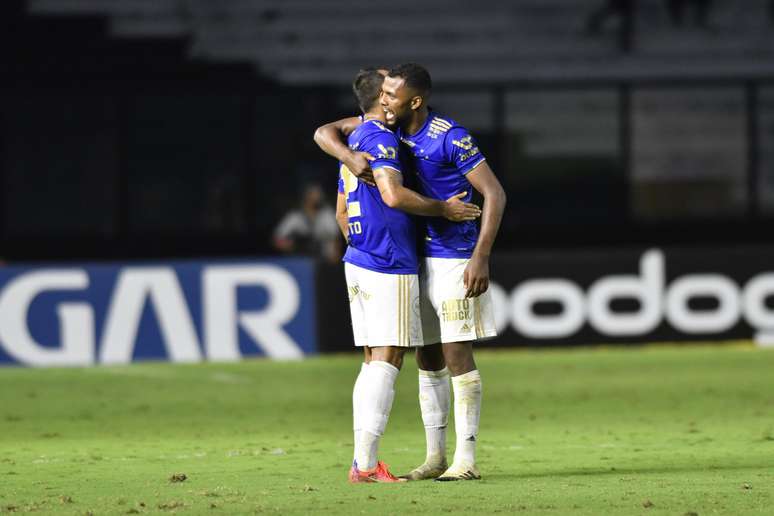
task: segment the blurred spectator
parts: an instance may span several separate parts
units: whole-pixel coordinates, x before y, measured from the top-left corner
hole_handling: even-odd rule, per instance
[[[707,28],[709,15],[712,7],[712,0],[667,0],[667,7],[672,23],[676,26],[680,27],[684,26],[686,10],[690,4],[693,11],[693,22],[696,27]]]
[[[289,254],[298,254],[315,257],[320,257],[335,263],[341,256],[341,239],[340,232],[333,209],[325,203],[323,191],[320,185],[316,183],[310,183],[304,188],[299,208],[291,211],[285,215],[275,229],[273,241],[274,247],[281,252]]]
[[[612,17],[618,17],[618,42],[620,49],[624,52],[630,52],[632,49],[632,42],[634,27],[635,0],[606,0],[606,2],[590,13],[586,20],[586,33],[590,35],[599,35],[608,19]]]

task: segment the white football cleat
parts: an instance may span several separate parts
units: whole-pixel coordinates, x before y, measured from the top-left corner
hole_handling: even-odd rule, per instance
[[[434,463],[426,462],[416,468],[407,474],[399,476],[409,481],[426,480],[435,479],[447,470],[448,465],[445,459],[439,463]]]
[[[471,480],[480,480],[481,476],[477,468],[474,464],[454,464],[434,480],[436,481],[448,481]]]

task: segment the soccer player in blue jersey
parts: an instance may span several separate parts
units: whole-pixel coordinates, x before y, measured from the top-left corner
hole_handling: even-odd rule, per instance
[[[420,405],[427,438],[427,453],[425,462],[404,477],[413,480],[435,478],[442,481],[476,479],[480,478],[475,458],[481,403],[481,378],[474,361],[471,342],[496,335],[492,305],[489,293],[489,258],[506,203],[505,192],[484,158],[471,134],[458,123],[429,109],[428,101],[432,86],[430,75],[422,66],[405,63],[390,70],[383,84],[381,102],[387,124],[397,126],[398,137],[410,149],[417,172],[419,191],[428,197],[443,199],[455,193],[466,192],[464,199],[469,201],[472,187],[482,194],[484,201],[481,228],[471,221],[452,223],[439,218],[420,219],[420,233],[424,238],[420,273],[422,326],[425,346],[417,349]],[[347,119],[319,128],[316,140],[325,151],[343,161],[356,174],[368,177],[367,156],[341,144],[341,135],[357,122]],[[454,408],[457,443],[451,468],[446,463],[446,429],[450,407],[449,373],[454,393]]]
[[[396,135],[383,124],[385,114],[379,103],[384,76],[376,70],[364,70],[355,77],[353,89],[363,114],[362,123],[348,136],[348,148],[371,154],[374,186],[358,181],[345,165],[340,166],[338,213],[343,212],[342,205],[346,205],[347,221],[343,231],[349,244],[344,258],[355,345],[370,347],[370,362],[362,368],[353,392],[353,407],[355,438],[355,459],[349,475],[350,482],[398,482],[385,464],[377,460],[378,442],[385,429],[394,397],[394,385],[406,348],[423,345],[419,308],[418,260],[415,245],[415,222],[410,214],[437,217],[459,222],[473,220],[481,214],[475,205],[460,201],[460,194],[443,201],[422,196],[403,185],[404,166],[400,160],[400,146]]]

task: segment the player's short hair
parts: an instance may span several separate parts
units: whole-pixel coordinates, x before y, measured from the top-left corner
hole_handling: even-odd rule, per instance
[[[430,74],[427,69],[416,63],[405,63],[393,67],[388,73],[388,77],[402,78],[406,86],[414,90],[422,96],[427,96],[431,92],[432,86],[432,82]]]
[[[352,89],[361,110],[365,113],[372,109],[374,105],[378,100],[380,95],[384,76],[379,72],[377,68],[366,68],[358,72],[352,84]]]
[[[361,68],[361,72],[365,72],[376,71],[382,73],[380,72],[384,71],[386,75],[390,68],[386,66],[372,66],[370,67],[366,67],[362,69]]]

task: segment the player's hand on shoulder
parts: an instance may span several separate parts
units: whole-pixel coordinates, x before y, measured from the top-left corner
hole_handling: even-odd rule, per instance
[[[489,266],[488,259],[478,256],[474,254],[469,261],[465,269],[463,276],[463,281],[466,292],[465,298],[477,297],[487,291],[489,284]]]
[[[361,181],[370,185],[375,186],[375,183],[372,170],[370,164],[375,158],[370,154],[366,152],[352,151],[345,160],[342,160],[351,173],[357,177]]]
[[[475,220],[481,216],[481,210],[477,205],[465,202],[461,200],[468,192],[462,192],[447,199],[445,203],[444,218],[456,222]]]

